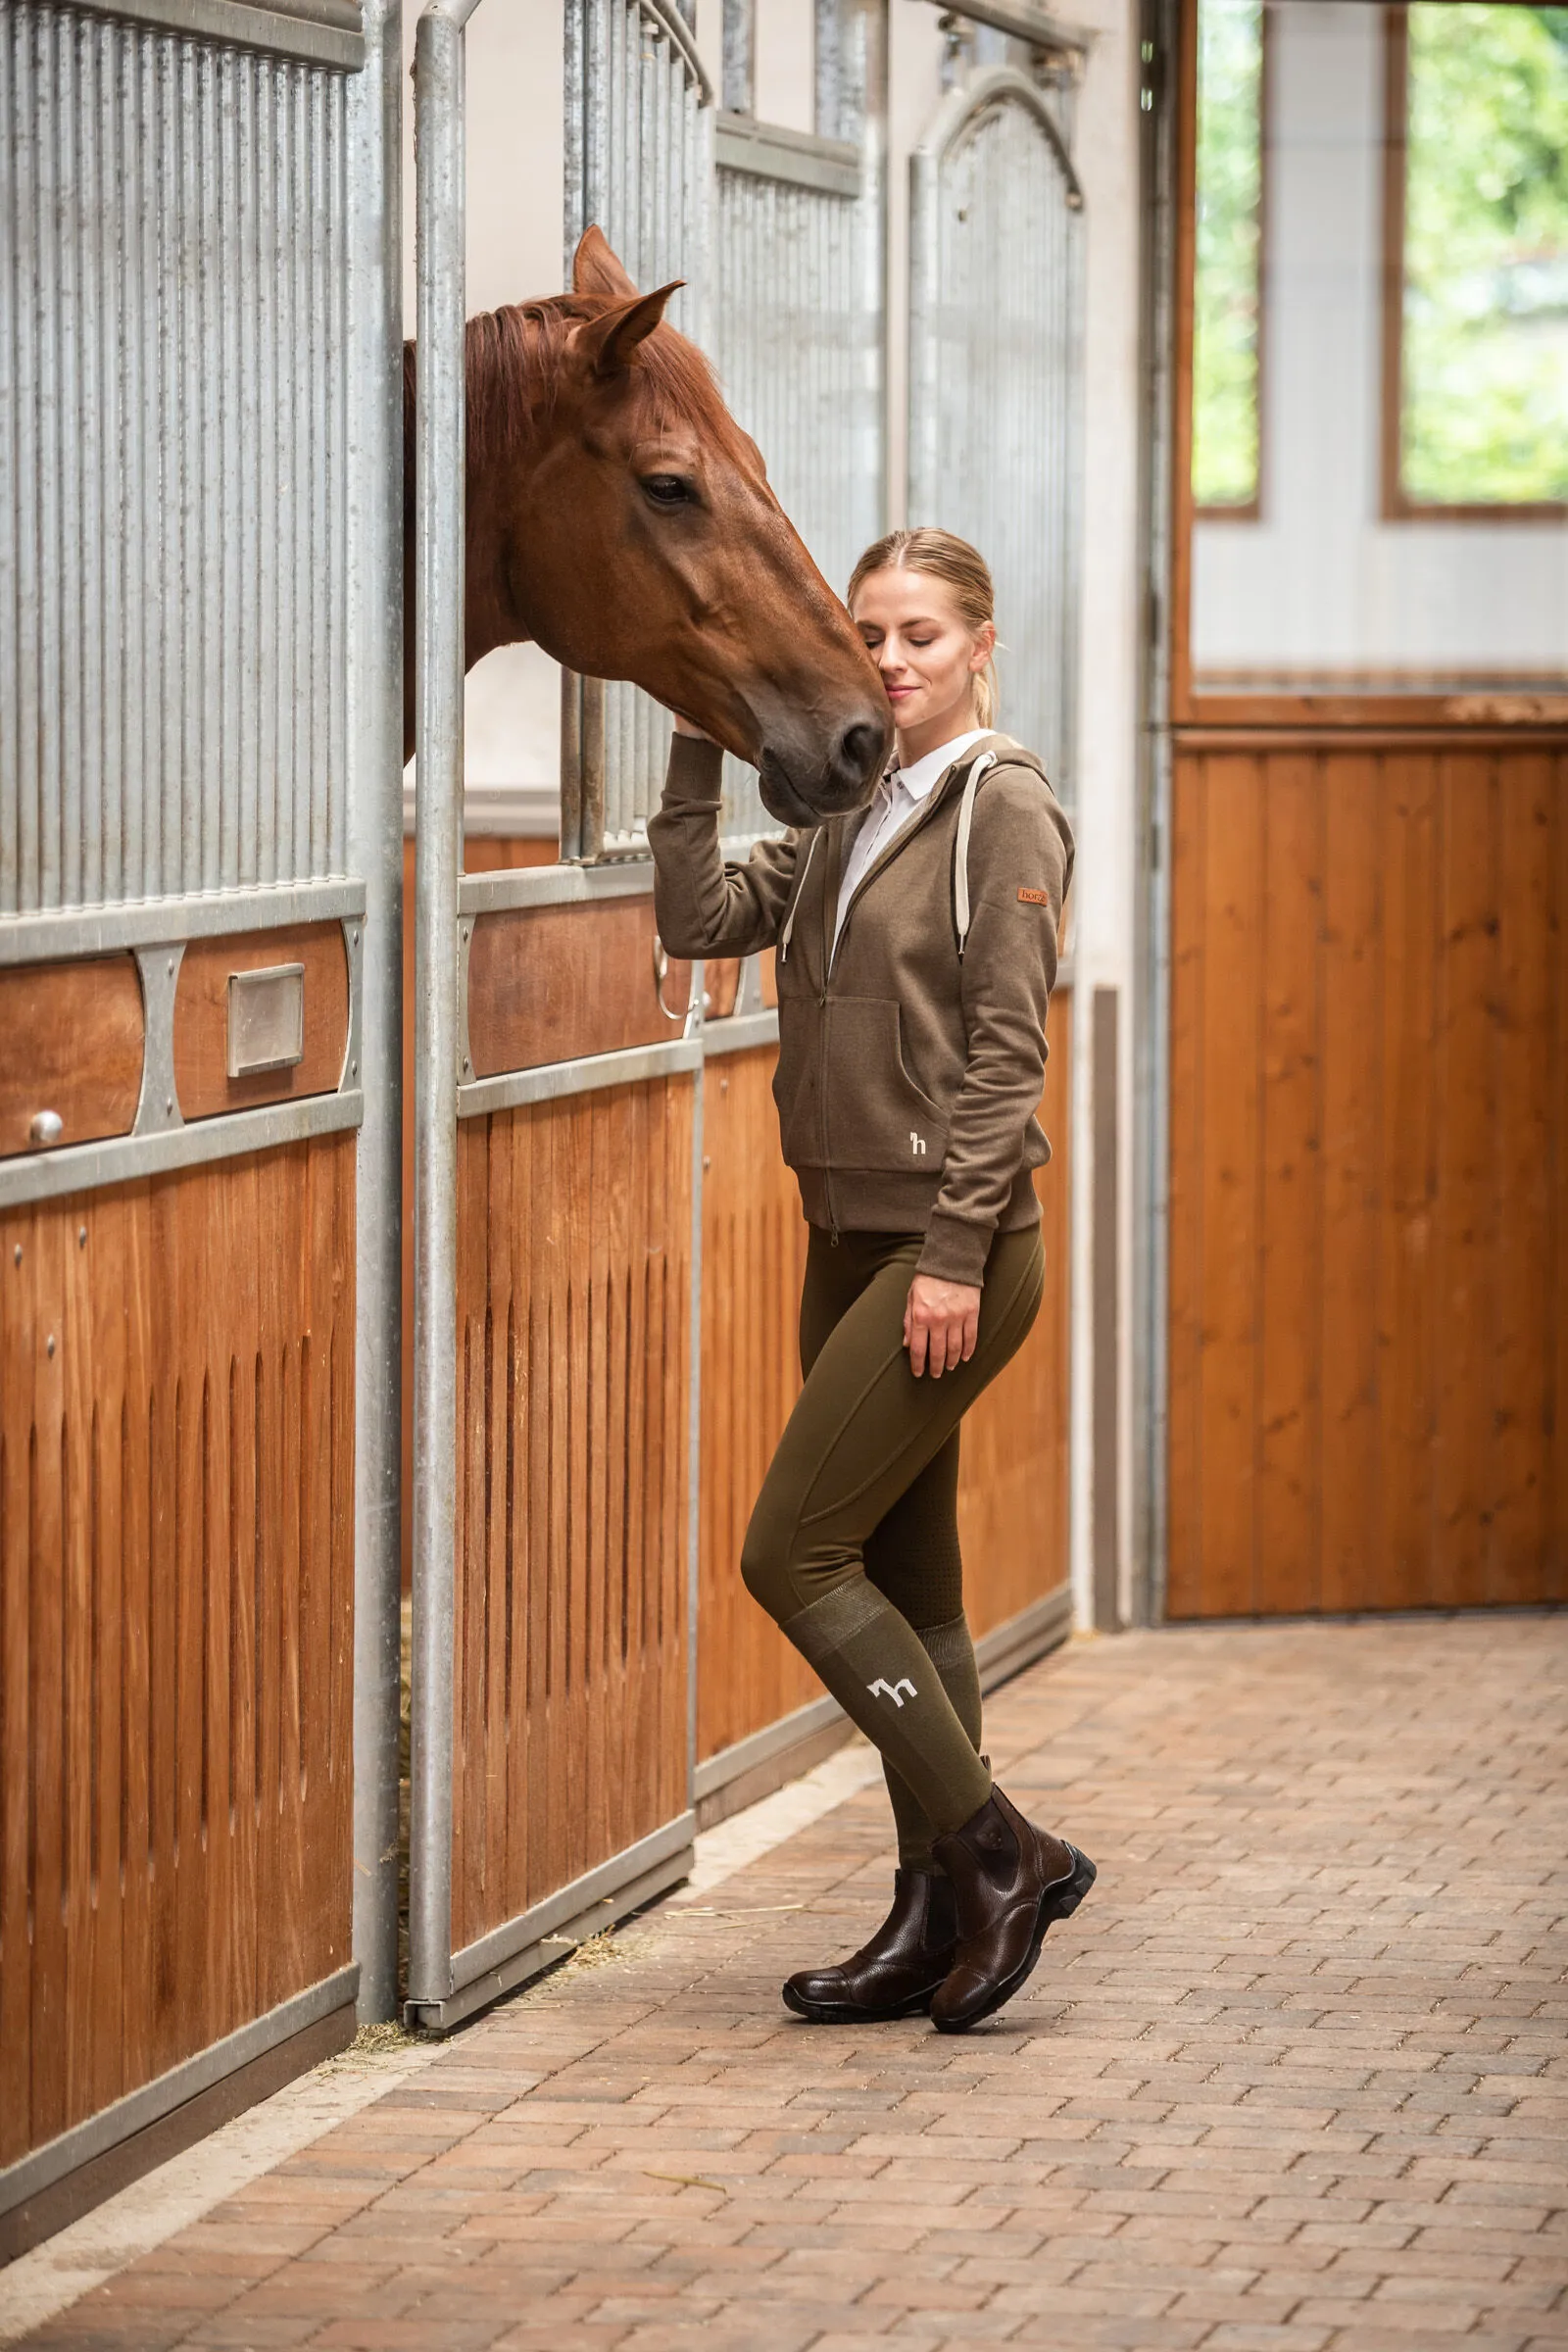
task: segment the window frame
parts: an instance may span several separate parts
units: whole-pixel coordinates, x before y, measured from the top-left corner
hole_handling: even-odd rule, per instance
[[[1494,525],[1562,521],[1568,514],[1568,500],[1438,502],[1410,498],[1402,481],[1402,427],[1404,373],[1404,236],[1406,210],[1409,76],[1409,10],[1405,0],[1384,6],[1383,224],[1379,475],[1381,520],[1395,522],[1480,522]]]

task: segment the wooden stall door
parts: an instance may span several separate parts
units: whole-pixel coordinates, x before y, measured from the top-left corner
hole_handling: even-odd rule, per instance
[[[1176,1616],[1547,1602],[1568,1598],[1568,750],[1526,743],[1324,741],[1313,748],[1190,749],[1177,757],[1174,791],[1168,1610]]]
[[[356,1137],[351,1133],[5,1213],[0,1220],[0,2167],[12,2162],[350,1963]]]
[[[630,1081],[577,1068],[589,1087],[465,1114],[458,1129],[458,1494],[454,1643],[452,1937],[459,1954],[686,1814],[688,1803],[688,1463],[694,1075],[682,1069]],[[469,958],[466,1046],[474,1077],[522,1094],[549,1067],[666,1046],[682,1032],[659,1003],[652,898],[642,892],[591,905],[501,906],[477,914]],[[684,1008],[691,967],[669,966],[664,1002]]]

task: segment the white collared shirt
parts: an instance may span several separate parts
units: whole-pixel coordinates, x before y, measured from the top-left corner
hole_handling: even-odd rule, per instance
[[[983,728],[967,732],[928,753],[908,766],[891,769],[880,780],[855,838],[842,875],[833,939],[834,951],[852,899],[865,873],[929,795],[943,774],[991,730]]]

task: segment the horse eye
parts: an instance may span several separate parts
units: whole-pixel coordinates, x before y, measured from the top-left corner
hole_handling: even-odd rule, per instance
[[[657,506],[670,507],[695,502],[696,494],[693,484],[682,476],[669,474],[661,474],[643,478],[642,486],[649,497]]]

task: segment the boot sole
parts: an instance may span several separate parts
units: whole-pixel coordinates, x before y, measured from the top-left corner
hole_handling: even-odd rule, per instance
[[[1035,1969],[1048,1928],[1054,1922],[1069,1918],[1092,1888],[1098,1875],[1095,1864],[1064,1839],[1074,1864],[1068,1876],[1043,1890],[1030,1948],[1021,1965],[994,1990],[976,2011],[960,2020],[932,2019],[937,2031],[954,2034],[966,2032],[996,2013],[1020,1989]]]
[[[811,2023],[826,2025],[855,2025],[896,2021],[928,2013],[938,1985],[900,2004],[880,2008],[833,2007],[808,2001],[796,1993],[787,1983],[780,1992],[783,2003],[792,2013]]]

